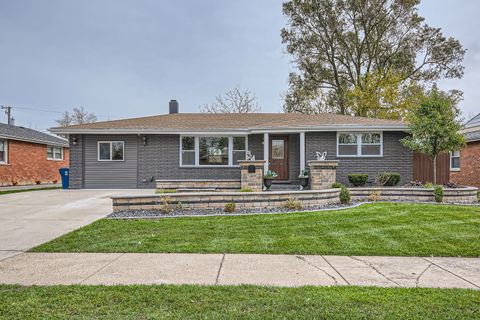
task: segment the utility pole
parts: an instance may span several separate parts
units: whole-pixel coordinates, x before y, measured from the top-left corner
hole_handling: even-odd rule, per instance
[[[10,106],[3,106],[2,104],[1,109],[5,110],[5,114],[7,115],[8,121],[7,120],[8,125],[14,125],[14,120],[15,120],[11,115],[11,111],[12,107]]]

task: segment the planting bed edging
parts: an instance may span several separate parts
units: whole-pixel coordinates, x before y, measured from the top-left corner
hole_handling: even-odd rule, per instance
[[[339,202],[339,189],[327,189],[325,190],[289,191],[255,192],[205,192],[177,193],[157,195],[112,196],[113,206],[113,212],[128,210],[162,210],[167,205],[174,208],[180,206],[185,209],[223,209],[226,203],[234,202],[237,208],[257,208],[282,207],[289,198],[294,198],[301,202],[304,207],[319,205],[335,204]]]
[[[380,197],[379,201],[403,201],[426,202],[430,202],[434,201],[434,193],[432,188],[416,188],[394,187],[362,187],[358,188],[349,188],[352,200],[357,201],[362,201],[367,200],[369,196],[376,192]],[[444,193],[443,202],[448,203],[473,203],[477,201],[477,194],[478,188],[472,187],[463,187],[459,188],[445,188]]]

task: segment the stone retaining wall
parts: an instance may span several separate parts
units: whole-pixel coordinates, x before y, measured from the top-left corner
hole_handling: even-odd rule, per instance
[[[174,189],[174,190],[181,189],[215,189],[219,191],[223,191],[236,190],[240,189],[240,180],[234,179],[187,179],[181,180],[156,180],[156,185],[157,189],[167,189],[165,190]]]
[[[434,201],[434,196],[433,189],[419,188],[390,188],[373,187],[369,188],[349,188],[352,200],[357,201],[368,200],[368,197],[375,192],[380,195],[379,201],[409,201],[430,202]],[[473,187],[462,187],[464,188],[444,189],[444,195],[443,202],[448,203],[472,203],[477,201],[477,193],[478,189]]]
[[[237,208],[255,208],[282,207],[289,198],[294,198],[301,202],[303,206],[309,206],[339,203],[339,189],[328,189],[326,190],[290,191],[254,192],[241,192],[181,193],[177,193],[157,195],[117,196],[112,196],[114,212],[126,210],[163,210],[167,200],[172,208],[180,204],[184,209],[191,209],[200,208],[204,209],[213,208],[224,208],[225,204],[231,202],[235,203]]]

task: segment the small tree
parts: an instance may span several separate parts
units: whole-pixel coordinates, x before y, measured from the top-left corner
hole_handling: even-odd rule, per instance
[[[260,111],[260,108],[258,104],[257,97],[252,93],[248,90],[242,90],[238,87],[235,88],[227,92],[223,95],[218,95],[215,102],[211,104],[205,104],[200,106],[200,111],[207,113],[252,113]]]
[[[94,113],[90,113],[83,107],[75,107],[71,113],[69,111],[65,111],[62,115],[60,119],[55,120],[58,125],[61,126],[66,126],[79,124],[83,124],[92,123],[97,121],[97,117]]]
[[[458,119],[459,111],[455,106],[455,101],[452,97],[434,88],[430,94],[423,99],[418,107],[415,107],[408,117],[409,125],[411,131],[411,135],[401,140],[402,144],[414,151],[420,152],[426,155],[433,160],[433,183],[436,184],[436,168],[437,156],[441,153],[459,149],[465,145],[465,139],[463,135],[458,132],[462,126]]]

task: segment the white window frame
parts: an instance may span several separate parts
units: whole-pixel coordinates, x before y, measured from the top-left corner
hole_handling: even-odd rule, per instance
[[[63,161],[64,159],[64,152],[63,147],[55,146],[51,145],[47,145],[47,160],[56,161]],[[61,158],[55,158],[55,153],[56,155],[55,149],[60,149]],[[48,148],[52,148],[53,156],[54,157],[49,157],[48,154]]]
[[[248,151],[248,135],[193,135],[185,134],[180,136],[179,141],[179,167],[190,167],[213,168],[218,167],[222,168],[235,167],[239,167],[241,166],[233,164],[233,137],[245,137],[245,151]],[[200,165],[199,160],[199,138],[207,138],[209,137],[228,137],[228,165]],[[194,137],[195,145],[195,165],[183,165],[183,158],[182,160],[183,151],[182,146],[183,148],[182,141],[183,137]],[[237,151],[242,151],[240,150],[234,150]]]
[[[7,165],[8,163],[8,140],[6,139],[0,139],[0,140],[4,141],[4,143],[5,151],[4,149],[5,155],[5,159],[4,161],[0,161],[0,165]]]
[[[336,138],[336,156],[340,158],[376,158],[383,157],[383,131],[364,131],[360,132],[350,131],[337,131]],[[339,155],[339,138],[340,134],[351,134],[356,135],[357,139],[357,155]],[[362,134],[380,134],[380,144],[364,144],[367,145],[380,145],[380,154],[376,155],[362,155]],[[347,143],[342,145],[348,145]],[[354,143],[350,145],[355,145]]]
[[[450,154],[450,171],[460,171],[461,165],[461,155],[460,150],[455,150],[457,151],[452,151],[448,154]],[[460,166],[457,168],[452,167],[452,158],[458,158]],[[458,156],[454,156],[454,152],[458,152]]]
[[[121,162],[125,161],[125,141],[119,140],[114,140],[110,141],[97,141],[97,161],[102,162]],[[123,158],[120,160],[113,160],[112,157],[112,143],[117,143],[119,142],[123,144]],[[109,143],[110,145],[110,159],[100,159],[100,144],[102,143]]]

